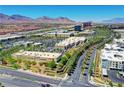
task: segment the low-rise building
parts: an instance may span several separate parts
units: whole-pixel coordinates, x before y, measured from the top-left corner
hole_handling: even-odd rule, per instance
[[[102,50],[101,61],[102,68],[111,69],[120,70],[124,70],[124,52],[114,51]]]
[[[68,38],[56,44],[55,46],[58,48],[68,49],[74,47],[72,46],[77,46],[78,44],[85,43],[83,42],[87,39],[84,37],[72,37]]]
[[[124,70],[124,48],[122,48],[117,44],[113,44],[109,45],[111,44],[106,44],[104,49],[101,50],[101,67],[107,69],[123,70]]]
[[[43,52],[29,51],[21,51],[17,53],[14,53],[12,56],[17,59],[19,59],[31,61],[42,62],[46,62],[54,60],[56,62],[60,59],[61,55],[61,53],[55,53]]]

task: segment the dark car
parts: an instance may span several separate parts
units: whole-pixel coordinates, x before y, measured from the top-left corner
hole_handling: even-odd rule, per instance
[[[68,73],[69,76],[71,76],[71,73]]]
[[[89,63],[85,64],[88,65],[89,65]]]
[[[84,73],[83,75],[86,76],[88,74]]]
[[[51,85],[49,84],[41,84],[42,87],[51,87]]]
[[[50,84],[46,84],[46,87],[51,87],[51,85]]]
[[[85,69],[88,69],[88,67],[85,67]]]
[[[45,84],[41,84],[42,87],[45,87]]]

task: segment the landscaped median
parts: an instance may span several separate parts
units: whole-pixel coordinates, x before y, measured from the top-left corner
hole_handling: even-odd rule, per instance
[[[92,72],[92,76],[91,77],[91,72],[90,75],[90,82],[91,80],[93,84],[93,81],[96,85],[105,86],[105,82],[102,78],[101,76],[100,63],[100,53],[98,49],[96,52],[96,55],[93,62],[93,65],[92,65],[90,70],[92,71],[89,71]],[[93,75],[93,73],[94,73],[94,74]]]
[[[112,31],[110,30],[106,27],[99,27],[95,28],[96,33],[93,37],[89,38],[87,43],[85,45],[85,49],[88,49],[86,50],[91,49],[89,48],[95,45],[97,49],[100,49],[103,45],[104,47],[104,44],[109,42],[113,39],[112,35],[113,35]],[[97,52],[93,62],[92,63],[88,72],[89,72],[88,75],[89,78],[87,79],[91,80],[91,75],[95,75],[95,77],[100,76],[101,76],[100,70],[98,69],[100,65],[99,62],[100,62],[99,57],[100,54]],[[87,61],[87,58],[89,58],[87,54],[86,55],[86,56],[84,60],[83,59],[82,70],[82,74],[84,74]],[[98,78],[97,80],[99,81]]]

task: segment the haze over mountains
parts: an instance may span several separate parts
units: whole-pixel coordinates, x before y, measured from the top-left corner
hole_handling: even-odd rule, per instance
[[[114,19],[104,20],[101,22],[105,23],[124,23],[124,18],[112,18]]]
[[[38,23],[36,22],[45,23],[72,23],[76,22],[68,18],[64,17],[52,18],[45,16],[34,19],[29,17],[16,14],[14,15],[9,16],[9,15],[4,14],[0,13],[0,23],[25,23],[23,22],[27,23],[30,22],[34,22]]]

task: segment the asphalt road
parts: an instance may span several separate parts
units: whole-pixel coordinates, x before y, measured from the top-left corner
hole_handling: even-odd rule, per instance
[[[84,73],[87,75],[82,75],[82,80],[80,82],[84,84],[84,83],[90,86],[96,87],[94,86],[96,85],[93,85],[88,82],[88,78],[90,67],[94,59],[96,52],[96,48],[94,48],[94,49],[91,55],[90,54],[90,58],[87,63],[88,64],[90,65],[87,65],[87,70],[86,68]]]
[[[9,69],[5,68],[0,68],[0,74],[10,75],[11,77],[15,77],[20,80],[25,81],[23,79],[27,80],[28,84],[33,83],[31,82],[33,81],[34,83],[34,81],[39,82],[45,83],[46,85],[46,83],[51,84],[57,86],[60,82],[62,80],[57,80],[45,77],[34,75],[22,72]],[[35,83],[36,85],[37,87],[37,84]],[[23,84],[24,86],[26,85],[24,84]],[[29,79],[30,81],[28,81]],[[31,86],[30,84],[29,86]],[[16,83],[16,80],[15,81]],[[30,83],[29,83],[29,82],[30,82]]]
[[[1,81],[3,85],[7,87],[41,87],[41,84],[37,82],[33,82],[33,81],[19,78],[7,76],[0,76],[0,83]]]
[[[72,75],[67,78],[69,79],[62,81],[62,82],[60,86],[67,87],[77,87],[75,86],[79,87],[79,85],[77,84],[79,80],[81,72],[81,69],[82,63],[87,51],[84,51],[86,52],[82,54],[78,60],[77,63],[76,67]]]
[[[88,81],[88,73],[91,65],[94,59],[96,53],[96,49],[95,48],[90,56],[90,58],[87,62],[87,64],[90,64],[88,65],[87,66],[87,70],[86,68],[84,73],[87,75],[85,76],[83,76],[83,80],[81,81]]]
[[[86,52],[82,55],[80,57],[77,63],[76,68],[74,71],[74,72],[71,76],[72,82],[76,82],[79,81],[80,76],[81,72],[81,69],[83,60],[85,57],[87,51],[84,51]]]
[[[88,70],[86,69],[85,73],[87,73],[87,75],[85,78],[84,76],[82,80],[80,80],[81,70],[82,63],[86,54],[87,51],[85,51],[85,53],[81,56],[80,57],[77,63],[76,69],[75,69],[73,74],[66,80],[61,83],[61,86],[64,87],[95,87],[95,86],[89,83],[88,78]],[[93,53],[92,53],[89,62],[88,60],[89,66],[89,68],[95,56],[96,49],[94,49]]]

